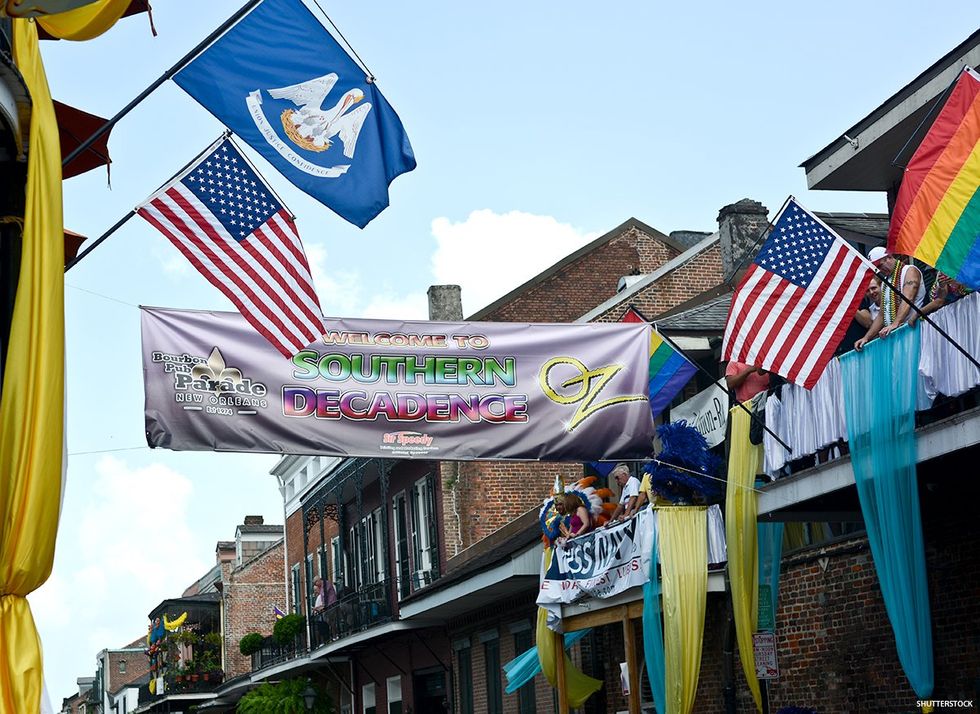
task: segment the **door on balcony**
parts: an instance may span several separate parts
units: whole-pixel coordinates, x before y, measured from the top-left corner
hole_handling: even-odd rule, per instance
[[[406,597],[411,593],[411,578],[410,573],[407,501],[404,493],[400,493],[393,499],[396,579],[397,594],[399,599]]]
[[[413,672],[414,710],[416,714],[448,714],[449,710],[448,697],[446,686],[446,675],[444,670],[440,668],[433,668]]]

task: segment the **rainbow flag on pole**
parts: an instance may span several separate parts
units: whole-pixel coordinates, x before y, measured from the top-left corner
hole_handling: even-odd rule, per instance
[[[907,166],[891,219],[888,240],[889,249],[896,253],[914,256],[971,288],[980,289],[980,74],[968,67],[963,70],[943,108]]]
[[[649,367],[649,397],[652,414],[656,416],[668,406],[673,399],[684,387],[696,371],[696,367],[692,364],[679,352],[672,347],[656,330],[652,330]]]

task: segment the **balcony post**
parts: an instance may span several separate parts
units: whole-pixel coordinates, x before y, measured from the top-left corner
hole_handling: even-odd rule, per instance
[[[393,617],[395,610],[393,590],[389,585],[394,570],[390,554],[395,552],[389,539],[389,512],[390,504],[388,499],[390,475],[392,466],[390,460],[380,459],[381,519],[381,539],[384,550],[382,555],[378,556],[384,558],[384,582],[385,596],[388,606],[388,614]]]

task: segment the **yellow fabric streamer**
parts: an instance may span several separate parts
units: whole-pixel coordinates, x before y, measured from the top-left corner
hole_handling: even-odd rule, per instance
[[[97,1],[70,11],[37,18],[37,22],[51,35],[60,39],[78,41],[90,40],[101,35],[111,28],[122,16],[133,0],[97,0]]]
[[[536,643],[542,671],[551,686],[557,688],[557,673],[558,639],[553,631],[547,627],[547,611],[539,606],[536,625]],[[575,709],[581,707],[588,698],[602,687],[602,682],[585,674],[575,667],[564,650],[565,664],[566,694],[570,708]],[[547,547],[544,552],[545,571],[551,563],[552,549]]]
[[[738,407],[730,410],[731,437],[726,502],[726,535],[728,558],[728,571],[731,588],[737,639],[743,670],[757,708],[762,711],[761,691],[756,674],[753,647],[753,634],[756,630],[758,619],[758,588],[759,573],[758,564],[757,499],[754,487],[762,456],[762,446],[752,446],[749,439],[750,415]]]
[[[658,507],[659,548],[661,560],[667,714],[688,714],[693,708],[700,670],[707,590],[707,544],[706,507]]]
[[[26,596],[46,581],[52,568],[62,486],[64,415],[64,339],[62,181],[58,127],[40,54],[35,23],[17,18],[13,20],[14,58],[32,97],[25,214],[20,270],[0,401],[0,596],[0,713],[32,714],[39,711],[42,682],[41,645]]]

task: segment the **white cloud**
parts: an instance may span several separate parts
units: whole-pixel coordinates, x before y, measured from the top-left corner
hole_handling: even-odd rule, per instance
[[[187,513],[195,487],[185,475],[159,463],[134,468],[119,459],[106,455],[95,464],[93,480],[89,473],[69,471],[69,482],[77,478],[78,487],[86,489],[85,505],[77,512],[63,514],[54,574],[29,599],[45,648],[45,673],[55,701],[68,694],[67,683],[79,676],[91,676],[95,670],[95,655],[106,647],[120,647],[145,634],[147,612],[166,597],[179,597],[184,589],[208,570],[209,547],[195,536]],[[65,633],[78,633],[67,648]]]
[[[432,259],[432,271],[437,284],[461,284],[465,315],[469,314],[489,304],[596,237],[597,233],[584,233],[569,224],[560,223],[555,217],[515,211],[499,214],[487,209],[473,211],[464,221],[454,223],[442,216],[432,221],[432,232],[438,244]]]
[[[357,272],[338,271],[331,268],[326,247],[320,243],[308,242],[304,245],[323,313],[330,317],[352,317],[413,320],[427,319],[427,299],[424,293],[401,293]],[[370,295],[364,290],[364,285],[370,286]]]

